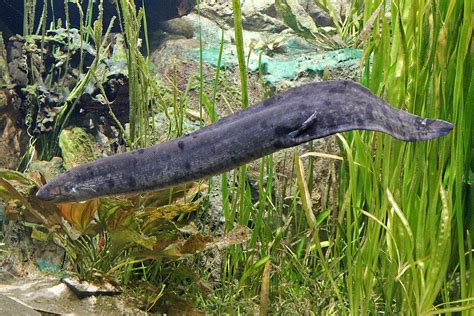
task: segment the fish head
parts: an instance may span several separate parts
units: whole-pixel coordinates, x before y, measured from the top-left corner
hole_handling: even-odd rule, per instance
[[[82,201],[90,199],[89,196],[89,192],[93,189],[87,189],[92,187],[87,182],[83,183],[76,181],[74,177],[67,172],[59,176],[46,184],[39,189],[36,194],[37,198],[42,200],[55,203],[68,202],[75,202]]]
[[[394,131],[392,135],[397,138],[406,141],[423,141],[438,138],[446,135],[453,129],[453,125],[450,123],[442,120],[429,118],[423,118],[400,110],[398,124],[393,125],[392,127]]]
[[[52,182],[45,185],[38,190],[36,194],[36,197],[44,201],[52,202],[56,203],[70,201],[71,192],[72,194],[78,191],[76,187],[72,184],[59,184]]]

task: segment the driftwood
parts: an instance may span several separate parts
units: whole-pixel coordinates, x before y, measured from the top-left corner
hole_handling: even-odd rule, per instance
[[[73,87],[78,84],[80,77],[77,70],[82,56],[84,61],[82,66],[81,73],[86,73],[95,55],[95,50],[88,43],[83,43],[83,55],[80,49],[80,36],[77,29],[70,28],[66,36],[65,29],[48,30],[43,43],[41,36],[12,36],[8,42],[6,53],[8,64],[8,72],[6,60],[0,68],[0,74],[5,73],[9,78],[9,85],[21,98],[20,108],[26,118],[18,120],[25,121],[29,118],[30,133],[35,136],[52,131],[56,115],[61,111]],[[73,117],[81,120],[74,123],[81,125],[92,118],[94,122],[107,122],[106,125],[117,125],[116,117],[124,125],[129,119],[129,102],[127,69],[127,63],[123,45],[117,45],[116,41],[119,37],[123,43],[122,35],[118,34],[109,38],[109,43],[114,49],[108,51],[108,55],[103,57],[103,62],[96,72],[97,77],[102,79],[100,88],[90,82],[83,93],[78,98]],[[9,92],[5,89],[0,91],[0,115],[1,109],[3,92]],[[110,110],[107,100],[113,109],[115,119],[110,114]],[[106,93],[106,99],[101,93]],[[43,54],[40,53],[43,45]],[[115,56],[114,51],[119,57]],[[88,116],[84,114],[93,114]]]
[[[20,100],[14,91],[9,89],[10,83],[10,78],[7,69],[6,51],[0,32],[0,167],[5,168],[16,168],[20,160],[21,154],[23,153],[27,143],[26,132],[19,123],[21,120],[21,114],[19,110]]]
[[[196,0],[147,0],[145,8],[148,20],[153,22],[164,21],[183,16],[187,14],[194,8]],[[12,34],[23,34],[24,0],[0,0],[1,9],[0,10],[0,19],[10,30]],[[48,12],[47,16],[48,20],[47,27],[53,19],[57,22],[60,18],[64,26],[66,19],[64,0],[53,0],[54,8],[54,13],[52,10],[51,1],[47,0]],[[107,25],[111,18],[117,15],[115,0],[104,0],[103,4],[104,8],[104,24]],[[80,14],[76,4],[68,3],[70,27],[79,27]],[[36,9],[34,30],[36,30],[42,14],[44,0],[37,0]],[[88,1],[82,0],[82,10],[86,13]],[[97,17],[98,9],[97,0],[94,6],[94,18]],[[136,0],[136,6],[141,8],[143,0]],[[118,27],[117,22],[114,26]]]

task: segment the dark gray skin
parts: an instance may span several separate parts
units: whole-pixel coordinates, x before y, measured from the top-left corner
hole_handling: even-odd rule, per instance
[[[383,132],[403,141],[415,141],[428,140],[446,135],[452,128],[452,124],[444,121],[419,117],[394,108],[362,86],[348,81],[331,81],[327,82],[315,83],[295,88],[194,132],[174,140],[147,148],[105,158],[76,167],[52,180],[36,192],[39,199],[57,202],[66,202],[86,200],[103,196],[147,191],[174,186],[179,184],[197,180],[229,170],[279,150],[337,133],[353,130],[369,130]]]

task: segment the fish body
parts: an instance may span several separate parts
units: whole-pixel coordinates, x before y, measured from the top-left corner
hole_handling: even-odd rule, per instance
[[[197,131],[168,142],[137,150],[100,159],[74,168],[59,176],[41,188],[37,193],[37,198],[56,202],[79,201],[110,195],[147,191],[174,186],[178,184],[197,180],[229,170],[282,149],[295,146],[315,139],[350,130],[369,130],[383,132],[403,141],[416,141],[433,139],[447,134],[453,128],[450,123],[434,119],[422,118],[394,108],[359,84],[347,81],[328,81],[309,84],[295,88],[218,121]]]

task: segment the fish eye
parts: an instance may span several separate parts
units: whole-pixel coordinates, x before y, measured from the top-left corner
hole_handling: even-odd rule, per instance
[[[70,193],[76,193],[77,191],[77,189],[75,185],[71,184],[68,184],[64,186],[64,188],[65,192]]]
[[[417,130],[421,130],[426,129],[427,125],[427,119],[425,118],[417,118],[415,122],[415,123]]]

